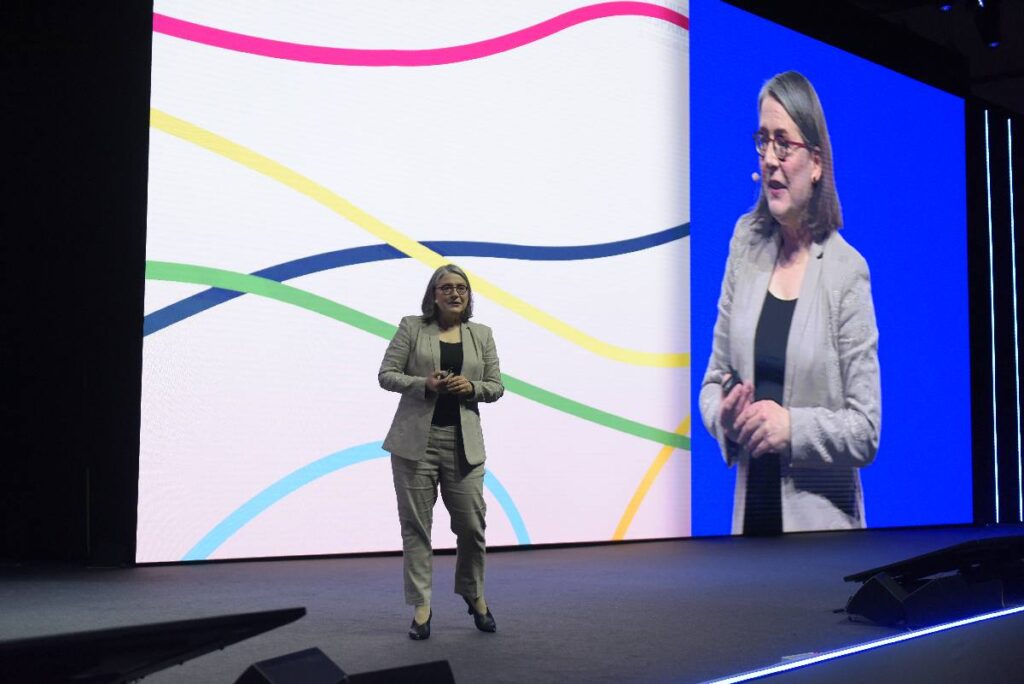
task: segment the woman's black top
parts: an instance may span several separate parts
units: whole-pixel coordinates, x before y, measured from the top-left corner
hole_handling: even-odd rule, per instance
[[[793,315],[797,300],[781,300],[768,291],[756,329],[754,351],[754,374],[755,392],[754,401],[771,400],[782,405],[785,374],[786,350]],[[782,534],[781,484],[781,461],[779,453],[772,453],[750,459],[747,480],[743,533],[751,535]]]
[[[453,394],[439,394],[432,419],[432,424],[436,426],[457,426],[461,425],[459,399]],[[463,349],[461,341],[456,343],[442,342],[440,344],[440,362],[441,370],[451,371],[454,376],[462,373]]]

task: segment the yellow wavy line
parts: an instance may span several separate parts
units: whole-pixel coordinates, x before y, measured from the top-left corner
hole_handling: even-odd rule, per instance
[[[674,451],[675,447],[666,444],[659,452],[642,479],[640,484],[631,499],[613,534],[612,540],[623,540],[626,533],[649,490]],[[687,435],[690,431],[691,417],[687,416],[674,431],[678,434]]]
[[[307,196],[412,258],[434,269],[450,261],[362,210],[332,191],[295,171],[267,157],[205,129],[156,109],[151,108],[151,123],[153,127],[214,152],[273,179]],[[587,350],[610,359],[630,364],[659,367],[688,367],[690,362],[689,353],[662,353],[635,351],[604,342],[581,331],[530,304],[479,276],[467,273],[472,276],[475,291],[559,336]]]

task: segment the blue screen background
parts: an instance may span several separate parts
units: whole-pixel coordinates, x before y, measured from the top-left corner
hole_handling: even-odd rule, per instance
[[[802,72],[815,86],[823,105],[834,150],[836,182],[844,214],[843,236],[866,258],[871,272],[878,327],[883,402],[880,450],[874,463],[862,471],[868,527],[961,523],[972,521],[972,493],[964,117],[964,100],[717,1],[695,0],[691,4],[691,306],[693,402],[692,507],[694,536],[730,533],[735,470],[727,470],[718,448],[700,421],[698,394],[709,356],[718,296],[734,222],[756,201],[758,186],[750,177],[758,167],[751,136],[758,126],[756,98],[762,83],[776,73],[792,69]]]

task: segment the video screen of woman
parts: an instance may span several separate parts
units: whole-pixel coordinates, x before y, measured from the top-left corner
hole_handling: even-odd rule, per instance
[[[721,3],[694,2],[691,51],[692,271],[693,389],[702,420],[693,437],[693,534],[770,534],[782,532],[964,522],[971,520],[971,460],[963,100]]]

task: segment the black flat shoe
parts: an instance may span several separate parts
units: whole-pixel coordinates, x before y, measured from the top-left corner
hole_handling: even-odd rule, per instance
[[[476,628],[481,631],[492,633],[496,632],[496,622],[489,608],[486,614],[480,614],[475,609],[474,603],[464,596],[464,600],[468,607],[468,614],[473,616]]]
[[[408,633],[409,638],[413,640],[425,640],[429,638],[431,630],[430,625],[432,617],[432,609],[426,622],[422,624],[416,622],[415,617],[413,620]]]

